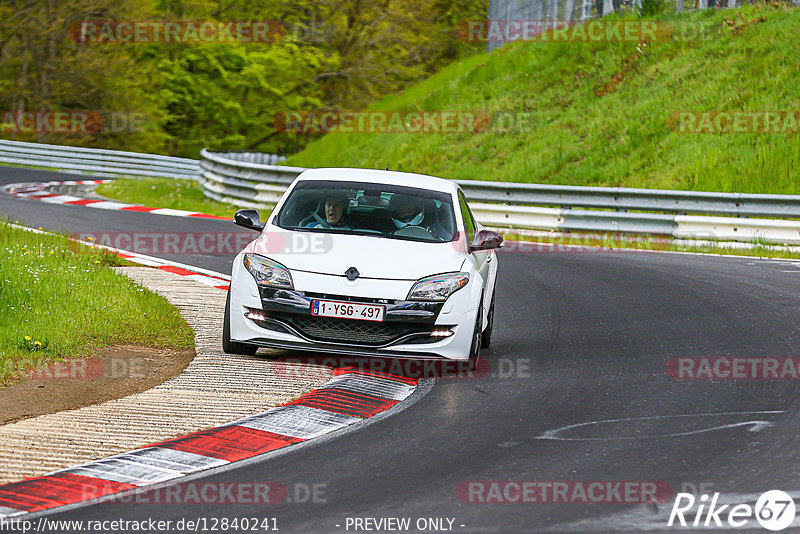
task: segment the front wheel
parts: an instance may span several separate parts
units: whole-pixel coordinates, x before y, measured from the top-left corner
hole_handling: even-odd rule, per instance
[[[495,299],[495,295],[493,291],[493,294],[489,309],[488,316],[487,324],[481,335],[481,348],[488,348],[491,344],[492,333],[494,317]]]
[[[473,362],[477,362],[479,355],[481,347],[482,336],[481,321],[482,312],[480,307],[479,307],[476,319],[476,323],[474,327],[474,331],[472,337],[472,343],[470,349],[469,356],[469,360]]]
[[[224,316],[222,342],[223,351],[228,354],[255,355],[258,349],[258,346],[245,343],[231,341],[230,336],[230,290],[229,288],[226,300]]]

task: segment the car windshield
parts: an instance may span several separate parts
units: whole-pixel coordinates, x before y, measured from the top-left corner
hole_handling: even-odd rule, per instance
[[[277,218],[277,225],[285,229],[332,233],[345,233],[430,242],[447,242],[453,239],[455,232],[455,220],[451,196],[446,193],[402,186],[356,182],[328,181],[315,181],[307,180],[298,183],[287,198]]]

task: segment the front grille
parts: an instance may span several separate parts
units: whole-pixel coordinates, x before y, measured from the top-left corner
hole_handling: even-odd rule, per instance
[[[405,335],[416,333],[427,336],[432,331],[433,325],[406,324],[401,323],[362,321],[349,319],[294,315],[280,317],[283,321],[297,329],[302,335],[315,340],[370,345],[381,345],[389,343]]]

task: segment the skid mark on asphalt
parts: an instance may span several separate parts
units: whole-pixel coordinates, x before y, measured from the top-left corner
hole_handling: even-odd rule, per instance
[[[747,412],[734,412],[668,415],[613,419],[594,421],[569,425],[547,431],[537,437],[536,439],[566,441],[600,441],[646,439],[677,437],[693,435],[720,430],[742,427],[746,427],[749,432],[758,432],[775,425],[772,421],[760,419],[751,419],[691,430],[656,434],[643,434],[628,436],[621,435],[603,436],[575,436],[563,435],[577,429],[589,429],[593,430],[605,425],[632,423],[647,421],[662,421],[676,419],[737,417],[741,416],[748,417],[781,414],[785,411],[751,411]]]

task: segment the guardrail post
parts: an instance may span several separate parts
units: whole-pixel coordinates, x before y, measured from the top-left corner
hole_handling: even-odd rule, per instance
[[[591,0],[583,0],[582,9],[581,20],[584,21],[589,18],[590,18],[591,8],[592,3]]]

